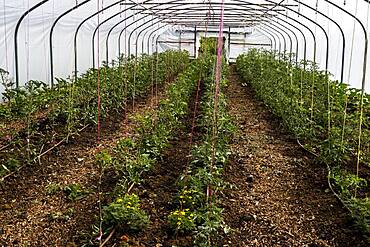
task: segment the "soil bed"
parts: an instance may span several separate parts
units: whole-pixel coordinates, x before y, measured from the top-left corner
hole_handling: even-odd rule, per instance
[[[194,113],[194,107],[196,96],[195,91],[189,103],[189,112],[186,117],[182,120],[183,128],[179,129],[175,137],[170,143],[170,147],[167,149],[162,158],[149,173],[144,175],[144,183],[134,188],[133,192],[138,194],[141,200],[143,209],[147,212],[150,218],[150,222],[148,226],[144,231],[137,233],[115,233],[115,243],[125,243],[129,246],[142,247],[152,247],[193,246],[191,236],[176,236],[171,230],[167,221],[169,213],[176,207],[172,204],[178,190],[177,182],[179,178],[183,173],[189,161],[190,147],[190,138]],[[199,135],[198,128],[195,127],[193,134],[193,143],[199,139]],[[201,98],[202,88],[200,88],[199,98]],[[198,114],[194,117],[198,119]]]
[[[133,134],[131,130],[133,125],[127,115],[136,114],[153,106],[153,102],[158,101],[148,93],[148,97],[135,100],[135,109],[129,109],[127,114],[113,114],[102,123],[102,139],[100,145],[97,145],[97,133],[96,128],[90,127],[84,130],[79,136],[75,136],[68,144],[62,144],[46,155],[42,157],[41,162],[24,168],[5,180],[0,186],[0,246],[82,246],[85,241],[91,238],[92,226],[96,221],[96,215],[98,215],[98,181],[100,173],[95,161],[95,154],[102,149],[111,150],[120,138]],[[62,190],[58,189],[72,184],[79,184],[86,193],[81,199],[74,201],[69,200]],[[102,193],[110,192],[114,186],[111,176],[105,175],[102,180]],[[56,191],[49,193],[54,186]],[[162,97],[163,93],[159,93],[158,99]],[[161,86],[160,92],[165,91]],[[104,196],[103,205],[107,198]]]
[[[252,88],[240,79],[231,66],[230,84],[226,92],[229,102],[230,113],[235,119],[238,130],[232,144],[232,158],[225,170],[225,180],[237,187],[225,190],[221,199],[226,223],[235,230],[225,237],[219,246],[241,247],[248,246],[344,246],[368,246],[366,239],[356,232],[347,212],[328,189],[326,166],[318,163],[312,156],[299,147],[294,138],[281,126],[281,122],[257,99]],[[102,145],[97,146],[95,128],[88,128],[69,143],[61,145],[41,159],[41,163],[26,167],[19,172],[5,180],[0,186],[0,246],[82,246],[89,238],[98,213],[98,187],[99,170],[95,162],[95,153],[104,148],[110,150],[120,138],[131,135],[133,126],[130,119],[121,115],[113,116],[102,124]],[[189,115],[183,119],[184,127],[178,131],[164,155],[151,172],[144,175],[144,183],[134,188],[133,192],[140,196],[143,208],[150,215],[150,223],[147,229],[139,233],[117,232],[106,246],[119,246],[123,241],[130,246],[151,247],[192,246],[191,237],[176,236],[170,231],[167,221],[168,214],[175,207],[172,203],[178,189],[176,182],[187,164],[190,148],[189,137],[193,118],[194,96],[189,108]],[[83,198],[71,202],[61,190],[51,193],[51,185],[65,186],[78,183],[87,193]],[[152,105],[153,97],[137,101],[135,109],[127,115],[139,113]],[[112,191],[115,184],[114,177],[107,173],[103,178],[103,193]],[[107,205],[109,195],[104,193],[103,205]],[[195,129],[194,143],[199,139],[200,133]]]
[[[330,191],[328,187],[326,166],[317,162],[312,156],[300,148],[295,139],[284,130],[279,121],[256,97],[254,92],[250,85],[240,80],[233,65],[230,76],[230,85],[227,90],[230,111],[234,118],[239,129],[232,144],[233,158],[225,173],[226,180],[238,188],[225,191],[224,205],[226,222],[236,231],[225,239],[224,243],[228,246],[361,246],[369,246],[360,233],[355,231],[347,212]]]

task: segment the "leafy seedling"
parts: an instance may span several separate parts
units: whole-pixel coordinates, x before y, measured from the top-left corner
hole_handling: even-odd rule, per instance
[[[87,195],[88,193],[88,191],[84,190],[80,184],[71,184],[64,187],[64,191],[67,197],[70,201],[76,201],[81,199]]]

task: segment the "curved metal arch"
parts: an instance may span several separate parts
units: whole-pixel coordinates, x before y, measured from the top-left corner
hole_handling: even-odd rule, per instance
[[[284,54],[287,49],[287,42],[284,35],[280,32],[281,31],[285,33],[287,36],[289,40],[290,44],[290,62],[291,60],[292,51],[293,47],[293,43],[291,35],[285,30],[276,25],[269,21],[272,21],[280,25],[291,32],[295,36],[297,43],[297,48],[298,46],[298,39],[296,35],[291,29],[286,27],[280,23],[272,19],[263,19],[259,20],[259,23],[265,22],[264,23],[265,26],[271,25],[278,29],[274,31],[277,32],[283,37],[284,45]],[[235,12],[238,12],[240,10],[235,10]],[[279,18],[279,19],[284,21],[284,20]],[[280,29],[280,31],[278,30]]]
[[[113,30],[115,28],[128,19],[129,18],[125,18],[125,20],[122,20],[117,23],[110,28],[112,29],[109,30],[106,42],[106,45],[109,44],[109,37]],[[143,10],[138,13],[134,14],[134,15],[142,13],[144,11],[151,10],[158,6],[159,6],[163,3],[153,3],[154,6],[150,7],[151,8],[145,9]],[[169,4],[173,4],[177,6],[182,4],[178,3],[179,0],[173,0],[169,2],[166,3]],[[120,46],[120,42],[121,36],[123,31],[122,30],[119,36],[118,49],[120,53],[121,48]],[[138,4],[139,5],[153,1],[154,0],[147,0],[143,2]],[[150,14],[146,15],[149,16]],[[136,3],[135,6],[137,6]],[[130,18],[132,17],[131,15]],[[94,51],[93,54],[94,56]],[[108,48],[107,49],[108,51]]]
[[[277,28],[279,30],[283,32],[287,35],[290,42],[290,51],[289,51],[290,61],[291,63],[291,59],[293,48],[293,43],[291,35],[285,30],[282,28],[278,28],[280,27],[270,22],[267,22],[268,24],[273,26]],[[285,38],[284,36],[284,40],[285,42]],[[286,51],[285,49],[284,53],[285,55],[285,51]],[[263,24],[267,25],[266,23]]]
[[[290,35],[284,30],[282,31],[289,37],[290,41],[290,47],[292,50],[292,43],[293,43]],[[241,9],[236,9],[238,10],[233,10],[233,12],[240,13],[242,14],[245,13],[245,10]],[[194,8],[178,9],[175,10],[189,10],[196,11],[199,9],[192,7]],[[290,29],[286,27],[284,27],[294,34],[297,41],[297,46],[298,44],[298,38],[297,38],[295,33]],[[183,14],[187,14],[188,12],[186,13],[180,13]],[[168,14],[170,13],[166,13],[166,17]],[[164,10],[169,10],[168,8]],[[263,21],[265,21],[264,19]]]
[[[146,30],[143,34],[141,48],[142,46],[142,53],[144,53],[145,40],[145,36],[147,35],[151,28],[153,28],[153,26],[150,26],[150,27],[146,29]]]
[[[292,1],[298,2],[302,5],[318,13],[323,16],[327,19],[331,21],[339,30],[341,34],[342,38],[342,47],[341,68],[341,72],[340,81],[343,82],[344,76],[344,71],[345,57],[346,39],[343,30],[339,24],[334,20],[327,15],[323,13],[319,10],[312,7],[304,3],[303,2],[303,1],[294,0]]]
[[[111,34],[116,26],[118,24],[118,25],[139,14],[144,11],[140,11],[139,13],[135,13],[129,16],[130,17],[125,17],[125,18],[115,25],[110,29],[107,35],[106,42],[106,60],[108,63],[109,59],[109,38]],[[94,45],[93,46],[93,58],[95,57],[95,49]],[[94,43],[95,33],[94,34],[92,40],[93,40],[93,45]],[[95,59],[93,59],[93,65],[94,67],[95,65]],[[126,28],[132,25],[133,24],[131,22]],[[142,18],[145,18],[149,16],[149,14],[144,17]],[[135,22],[140,20],[137,20],[133,22],[133,23],[137,23]]]
[[[279,34],[283,39],[282,38],[284,47],[283,50],[284,55],[286,51],[287,42],[285,36],[281,33],[283,32],[279,31],[279,28],[273,27],[270,26],[265,24],[266,23],[260,23],[266,27],[268,27],[271,31],[271,28],[274,32]]]
[[[133,30],[131,31],[128,39],[128,43],[130,44],[130,42],[132,35],[134,32],[135,31],[145,25],[149,23],[143,23],[143,24],[137,27]],[[179,10],[175,10],[169,13],[167,14],[175,14],[177,11],[181,11]],[[128,56],[132,55],[131,54],[130,50],[130,46],[128,46]],[[183,14],[187,14],[192,12],[197,10],[190,10]],[[160,19],[156,24],[163,21],[163,19]],[[155,17],[151,20],[157,19],[160,17]],[[138,37],[142,31],[136,36]],[[137,45],[136,47],[136,54],[137,52]],[[183,10],[182,8],[181,10]]]
[[[48,1],[49,0],[44,0],[44,1],[38,4],[38,5],[42,5],[44,3]],[[271,2],[276,5],[274,6],[280,6],[279,4],[278,4],[274,2]],[[147,0],[146,2],[145,0],[145,3],[148,2],[152,1],[151,0]],[[288,8],[285,6],[281,6],[281,7]],[[330,3],[332,4],[330,1],[325,1]],[[28,11],[25,13],[27,14],[30,12]],[[114,5],[118,3],[119,2],[112,4]],[[17,76],[18,77],[18,81],[19,81],[19,77]],[[266,2],[270,2],[272,1],[268,1]],[[16,70],[18,71],[18,67]],[[18,66],[17,64],[16,67]],[[121,0],[120,2],[122,2]],[[281,2],[283,2],[282,0]]]
[[[303,51],[304,55],[303,56],[303,60],[306,61],[307,49],[307,41],[306,36],[301,29],[295,26],[289,22],[284,22],[284,23],[289,25],[294,28],[301,33],[301,34],[303,38]],[[296,67],[298,64],[298,48],[297,46],[296,53]],[[293,32],[297,41],[297,45],[298,43],[298,39],[294,32]],[[282,25],[282,23],[279,24]],[[302,25],[301,22],[300,24]]]
[[[178,4],[178,1],[170,1],[172,2],[167,2],[167,4],[170,3],[176,3],[177,2]],[[149,2],[152,0],[148,0],[143,3],[145,3]],[[254,5],[256,4],[249,3],[249,4]],[[285,6],[280,6],[283,7],[287,7]],[[151,9],[155,7],[153,5],[153,7]],[[93,14],[95,15],[98,13]],[[159,5],[154,5],[157,6]],[[303,16],[302,13],[301,15]],[[181,4],[183,4],[182,2]],[[274,4],[276,4],[275,2]],[[242,2],[243,2],[243,1],[242,0]],[[245,1],[244,2],[245,4]],[[278,13],[278,12],[277,11],[277,13]],[[307,18],[307,17],[306,16],[306,18]],[[293,20],[294,20],[294,19],[293,18]],[[82,22],[82,24],[83,24],[83,23]],[[306,27],[307,29],[307,26]],[[311,33],[312,33],[312,32],[311,31]],[[315,50],[315,49],[314,48],[314,50]],[[76,63],[75,62],[75,64],[76,64]],[[77,69],[76,70],[77,72]]]
[[[142,32],[144,32],[142,39],[142,48],[141,50],[143,54],[144,52],[144,44],[145,39],[144,39],[146,34],[150,31],[150,27],[151,29],[154,25],[158,24],[156,23],[157,24],[153,24],[147,27],[142,30],[141,31],[137,36],[136,39],[136,45],[138,45],[138,41],[140,36]],[[136,57],[138,52],[136,50]],[[170,24],[166,24],[163,26],[168,25]],[[148,42],[149,40],[150,35],[148,38]],[[148,44],[148,48],[150,45],[151,44]],[[149,47],[148,49],[148,54],[149,52]]]
[[[176,3],[177,3],[179,4],[177,5],[182,5],[183,3],[178,3],[179,1],[178,0],[174,0],[176,1],[167,2],[167,4]],[[157,6],[161,4],[157,4],[157,5],[151,7],[150,9],[152,9]],[[143,3],[151,2],[150,1],[152,0],[148,0],[144,2]],[[97,14],[96,12],[93,16]],[[81,26],[83,24],[82,22]],[[122,33],[120,33],[121,36]],[[118,37],[120,38],[122,36]],[[78,70],[76,69],[75,69],[76,71]],[[76,62],[75,64],[77,64]],[[120,45],[120,42],[119,43]]]
[[[275,44],[271,46],[272,49],[271,50],[275,52],[276,50],[277,42],[276,44],[276,39],[274,35],[268,31],[263,30],[259,27],[254,27],[257,29],[266,36],[268,37],[268,35],[272,37],[272,40],[270,37],[271,43],[271,44]]]
[[[170,15],[179,11],[187,10],[188,11],[183,14],[187,14],[196,11],[195,9],[188,9],[190,10],[184,9],[177,9],[173,11],[166,14],[170,14]],[[119,39],[118,43],[120,44],[120,39],[123,32],[129,26],[127,26],[120,32]],[[131,37],[133,33],[137,28],[130,32],[128,43],[130,43]],[[131,55],[130,48],[130,46],[128,46],[128,55]],[[156,16],[152,19],[157,19],[160,18]],[[158,23],[163,21],[164,19],[160,19]],[[146,24],[148,23],[145,23],[138,27],[138,28]],[[158,11],[154,13],[157,13],[163,10],[158,10]],[[172,19],[167,17],[166,19]],[[178,5],[183,5],[181,4],[175,4]],[[147,17],[146,15],[144,18]],[[133,24],[132,22],[130,25]],[[175,2],[174,0],[173,2]],[[137,22],[136,20],[135,22]]]
[[[119,38],[119,43],[118,41],[119,47],[119,53],[121,56],[120,47],[120,38],[122,33],[126,30],[127,30],[127,28],[137,23],[137,22],[142,20],[150,16],[150,14],[148,14],[146,15],[140,19],[132,22],[128,25],[123,28],[120,33]],[[107,44],[108,42],[109,36],[107,36]],[[128,46],[128,50],[130,51],[130,46]],[[108,51],[108,46],[107,49]]]
[[[95,29],[94,30],[92,38],[92,60],[93,68],[95,68],[95,40],[96,34],[100,27],[112,19],[120,15],[133,8],[138,6],[140,4],[136,3],[138,4],[132,5],[132,6],[121,11],[120,11],[112,16],[111,16],[103,21],[104,22],[99,23]],[[131,17],[134,15],[132,15],[129,17],[124,19],[123,21],[125,21]],[[107,57],[107,62],[108,62],[108,58]],[[108,50],[107,48],[107,52],[108,53]],[[107,56],[109,55],[107,54]]]
[[[128,9],[127,9],[109,18],[103,23],[102,23],[94,30],[93,39],[93,45],[94,43],[94,39],[97,31],[100,26],[109,20],[113,18],[123,12],[127,11]],[[129,18],[125,18],[125,20],[121,21],[115,25],[111,28],[109,34],[107,38],[107,46],[108,46],[108,42],[109,36],[112,30],[117,26],[124,21],[128,19]],[[179,1],[177,0],[173,0],[175,1],[166,2],[166,4],[183,5],[183,3],[178,3]],[[95,65],[95,54],[94,44],[93,47],[93,68]],[[145,10],[150,10],[162,4],[160,3],[157,4]],[[122,34],[122,30],[119,37],[119,43],[120,45],[120,39]],[[139,5],[141,4],[135,3],[135,5],[130,8],[128,8],[130,9],[135,6]],[[142,3],[147,3],[153,0],[148,0]],[[145,18],[151,14],[147,14]],[[108,57],[109,55],[107,56],[107,60],[109,59]],[[143,10],[138,13],[145,11]],[[108,48],[107,49],[107,55],[108,53]],[[120,46],[119,45],[119,50],[120,50]]]
[[[299,43],[298,38],[295,32],[291,29],[285,26],[284,24],[280,23],[280,25],[284,27],[290,31],[293,35],[295,37],[296,43],[296,55],[295,53],[296,61],[296,66],[298,62]],[[290,62],[292,62],[292,50],[291,48],[290,58]]]
[[[148,27],[143,29],[137,36],[136,39],[136,44],[137,46],[138,39],[140,35],[144,30],[147,30],[144,35],[143,34],[142,43],[142,53],[144,53],[144,38],[146,34],[149,30],[146,29],[148,29],[152,27],[152,25]],[[148,38],[148,54],[149,52],[150,40],[150,36],[153,34],[150,34]],[[137,55],[137,50],[136,52],[136,57]],[[185,13],[180,13],[183,14],[187,14]],[[183,10],[185,9],[180,9]]]
[[[281,7],[294,13],[299,14],[307,20],[309,21],[319,28],[324,34],[326,41],[326,53],[325,68],[326,72],[328,68],[329,48],[329,38],[326,31],[325,30],[320,24],[315,21],[311,20],[310,18],[305,15],[294,10],[284,5],[278,5]],[[233,0],[233,1],[245,4],[255,5],[265,9],[269,11],[274,11],[272,10],[267,8],[267,9],[263,6],[259,4],[252,3],[242,0]],[[314,51],[314,62],[316,62],[316,46],[315,44]],[[298,21],[293,18],[289,16],[285,16],[284,14],[284,17],[286,17],[294,21]],[[275,4],[277,3],[269,0],[264,0],[266,1],[273,4]],[[311,29],[306,26],[304,27],[307,27],[309,29],[310,33],[314,35]],[[274,12],[281,15],[283,15],[283,14],[277,11]],[[233,4],[236,6],[237,6],[237,4]],[[316,38],[313,39],[316,40]]]
[[[282,49],[282,45],[283,43],[281,39],[279,34],[273,29],[272,29],[268,26],[257,26],[256,28],[262,29],[262,30],[271,34],[269,35],[273,35],[272,36],[277,38],[279,43],[279,47],[278,54],[280,54]],[[280,57],[277,58],[280,60]]]
[[[307,20],[314,24],[316,26],[320,28],[323,32],[325,36],[326,40],[326,54],[325,69],[327,72],[328,67],[329,49],[329,38],[326,31],[325,30],[320,24],[315,21],[311,20],[310,18],[305,15],[294,10],[284,5],[279,5],[279,6],[296,14],[299,14]],[[315,44],[314,51],[314,63],[316,63],[316,46]],[[296,21],[295,19],[289,16],[284,15],[284,17],[286,17],[292,20]],[[241,0],[233,0],[233,1],[246,3],[245,2],[247,1]],[[276,4],[276,3],[270,0],[263,0],[270,3]],[[311,29],[308,29],[311,33],[312,34],[315,36],[312,31]],[[281,14],[282,16],[282,13],[276,12],[277,14]],[[314,39],[316,40],[316,36]]]
[[[18,34],[20,26],[25,17],[30,13],[41,6],[49,1],[50,0],[42,0],[44,1],[40,2],[32,7],[22,14],[18,21],[17,22],[15,29],[14,39],[15,59],[15,66],[16,82],[15,80],[16,88],[20,87],[19,86],[19,69],[18,50]]]
[[[127,28],[128,26],[125,27],[125,28],[120,31],[118,38],[118,51],[120,55],[121,53],[121,45],[120,47],[121,41],[121,37],[123,33]],[[172,4],[176,6],[181,6],[182,4],[183,3],[179,3],[178,4],[179,0],[174,0],[169,2],[168,3],[168,4]],[[156,7],[160,5],[162,5],[160,4],[162,3],[158,4],[149,8],[149,10],[153,10]],[[130,46],[128,46],[128,52],[130,52]],[[155,12],[156,13],[160,12],[161,11],[163,10],[157,10],[159,11]],[[147,15],[144,18],[150,15],[151,14]],[[116,24],[113,28],[112,29],[116,27]],[[117,26],[120,24],[119,22]],[[129,24],[132,25],[132,24],[133,23]],[[182,10],[184,9],[179,9]],[[158,18],[157,16],[156,18]]]
[[[270,37],[271,35],[270,36],[265,34],[265,33],[261,31],[259,31],[263,34],[269,39],[271,47],[270,46],[270,51],[273,51],[273,39]]]
[[[150,39],[153,34],[162,28],[170,24],[165,24],[161,26],[156,29],[153,30],[149,35],[147,40],[148,40],[147,44],[148,54],[150,54]],[[152,45],[153,43],[155,41],[152,41]],[[153,54],[153,50],[152,48],[152,52]]]
[[[141,51],[142,53],[146,53],[144,51],[145,35],[149,32],[152,27],[153,29],[154,24],[152,24],[152,25],[145,28],[140,32],[143,32],[144,32],[142,39],[142,44],[141,49],[142,47]],[[140,33],[139,33],[137,37],[136,38],[136,45],[138,42],[138,38],[139,40]],[[164,24],[163,26],[170,25],[168,24]],[[148,40],[148,43],[149,43],[149,39],[150,35],[147,40]],[[149,48],[148,48],[148,53],[146,54],[149,54]],[[148,44],[148,47],[150,46],[150,44]],[[137,54],[136,55],[137,57]]]
[[[158,44],[159,42],[158,41],[160,37],[164,32],[163,32],[159,34],[158,34],[155,40],[157,41],[155,41],[156,47],[156,53],[158,53]]]
[[[57,18],[52,24],[49,36],[49,40],[50,56],[50,60],[51,86],[52,88],[54,85],[54,72],[53,53],[53,32],[55,27],[59,21],[60,20],[65,16],[73,11],[77,9],[81,6],[91,1],[92,0],[86,0],[82,2],[69,9],[57,17]]]
[[[304,24],[289,16],[285,16],[284,14],[284,17],[286,17],[299,24],[309,30],[309,31],[312,35],[314,40],[314,60],[316,63],[316,40],[315,35],[310,28],[305,25]],[[240,1],[240,0],[237,2],[241,2],[244,4],[260,6],[260,7],[265,8],[266,10],[270,10],[258,4],[252,3],[245,1]],[[280,17],[275,16],[275,18],[277,18],[282,21],[290,25],[295,26]],[[245,11],[246,8],[242,9],[233,10],[236,11]],[[278,14],[282,14],[277,11],[272,10],[270,11],[273,11]],[[314,24],[319,25],[318,23],[314,23]],[[235,4],[233,5],[237,6],[239,5]],[[167,11],[170,8],[166,8]],[[252,8],[248,8],[249,11]],[[269,19],[273,21],[275,20],[271,19]],[[304,35],[302,31],[300,32]],[[231,4],[233,3],[229,3],[229,5]],[[303,15],[302,13],[301,15]]]
[[[142,32],[155,25],[161,22],[161,20],[160,20],[155,23],[151,23],[150,26],[147,27],[143,29],[137,34],[135,44],[136,45],[135,50],[135,57],[137,57],[138,53],[138,39]],[[132,31],[131,34],[137,29],[146,24],[147,24],[149,23],[145,23],[143,24],[139,27],[135,28],[136,29]],[[130,39],[129,38],[129,43],[130,43]],[[132,36],[128,37],[130,38]],[[129,53],[128,55],[130,55]]]
[[[301,29],[288,22],[284,22],[287,24],[291,26],[300,32],[303,38],[303,43],[304,43],[303,47],[303,51],[304,55],[303,56],[303,60],[306,61],[307,55],[307,41],[306,36]],[[298,53],[297,51],[296,58],[296,67],[298,64]]]
[[[290,43],[290,56],[291,58],[293,43],[292,38],[290,34],[285,30],[278,27],[278,26],[270,22],[270,21],[274,21],[273,22],[279,24],[291,32],[292,32],[295,37],[297,41],[297,48],[298,46],[298,39],[296,35],[291,29],[286,27],[286,26],[281,25],[281,23],[275,21],[276,20],[271,19],[267,20],[262,19],[258,21],[261,22],[259,23],[266,22],[271,25],[277,28],[278,29],[274,31],[278,32],[281,35],[282,35],[284,42],[284,50],[287,50],[286,45],[287,47],[287,43],[284,35],[280,32],[282,32],[284,33],[288,36]],[[238,13],[244,13],[244,10],[242,9],[236,9],[238,10],[233,10],[233,12]],[[279,29],[282,31],[278,31]],[[187,7],[186,11],[188,9]],[[266,23],[264,24],[267,25]],[[183,8],[182,10],[184,10]],[[196,10],[195,8],[194,10]],[[184,14],[186,14],[185,12]]]
[[[279,17],[274,17],[293,27],[299,31],[302,35],[304,40],[304,59],[306,62],[307,46],[307,41],[305,35],[300,28],[299,28]],[[288,16],[285,16],[292,20],[296,22],[304,27],[309,30],[313,37],[314,41],[314,60],[316,60],[316,39],[314,34],[311,29],[302,23]],[[292,32],[296,39],[297,43],[297,45],[298,46],[298,38],[297,37],[295,33],[291,29],[290,31]],[[296,63],[297,65],[298,53],[296,51]],[[237,2],[242,2],[246,3],[246,1],[239,1]],[[279,24],[283,26],[282,23],[276,22]],[[277,12],[275,13],[279,14],[279,12]],[[297,50],[298,51],[298,47],[297,47]],[[269,20],[271,20],[270,18]],[[286,26],[285,28],[287,28]]]
[[[79,30],[80,30],[84,23],[85,23],[92,18],[97,15],[110,8],[115,6],[116,5],[126,0],[120,0],[107,6],[98,11],[91,15],[86,18],[78,25],[74,34],[74,67],[75,65],[74,71],[75,69],[74,74],[75,80],[76,82],[77,78],[78,59],[77,52],[78,54],[77,47],[77,39]]]
[[[325,67],[325,71],[329,70],[328,69],[329,51],[329,38],[327,33],[323,27],[318,23],[317,22],[312,20],[308,17],[299,12],[284,5],[278,5],[283,8],[284,8],[289,11],[300,15],[315,25],[320,28],[320,30],[324,33],[326,41],[326,52]],[[276,4],[276,3],[270,0],[263,0],[267,2]],[[234,0],[232,1],[242,2],[246,2],[243,0]],[[315,55],[314,62],[316,62],[316,57]],[[282,14],[280,13],[278,12],[278,14]],[[288,17],[290,16],[286,16],[284,17]]]
[[[357,21],[360,25],[364,35],[364,48],[363,65],[363,69],[362,67],[363,73],[362,78],[361,89],[363,93],[365,91],[366,81],[367,64],[368,48],[368,35],[365,27],[363,23],[354,15],[348,11],[334,3],[328,0],[323,0],[326,2],[330,4],[335,7],[344,12],[350,16]]]

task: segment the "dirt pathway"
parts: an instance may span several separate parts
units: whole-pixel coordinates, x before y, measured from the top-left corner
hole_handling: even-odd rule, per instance
[[[85,240],[91,239],[92,226],[96,221],[96,216],[98,212],[98,187],[99,169],[95,161],[95,155],[98,150],[105,149],[111,150],[119,139],[132,134],[132,124],[129,117],[116,114],[102,123],[102,139],[100,147],[97,147],[97,136],[95,128],[88,128],[79,135],[71,140],[69,144],[61,145],[42,158],[40,164],[26,167],[0,185],[0,246],[70,246],[82,246]],[[74,201],[68,199],[61,188],[73,184],[79,184],[86,195],[81,199]],[[129,110],[128,115],[136,114],[149,108],[156,101],[153,97],[149,97],[136,100],[135,110]],[[114,187],[114,182],[108,173],[103,179],[103,192],[110,192]],[[163,97],[164,88],[162,88],[158,97]]]
[[[168,214],[176,207],[173,204],[174,199],[178,190],[177,182],[179,177],[183,172],[188,160],[187,156],[189,153],[189,131],[190,127],[186,126],[184,129],[179,131],[176,138],[171,142],[171,146],[166,152],[162,161],[158,162],[158,163],[153,171],[145,177],[145,181],[143,185],[136,188],[136,191],[142,199],[142,203],[144,210],[150,215],[150,223],[147,229],[146,229],[138,235],[136,239],[141,245],[136,244],[131,246],[158,246],[160,243],[162,247],[172,246],[176,241],[173,233],[169,227],[168,222]]]
[[[155,166],[153,170],[144,177],[144,183],[133,190],[141,197],[143,209],[149,214],[150,220],[150,224],[145,230],[137,234],[134,234],[128,237],[129,246],[143,246],[150,247],[160,246],[164,247],[181,246],[192,246],[192,240],[190,236],[186,236],[176,237],[169,227],[168,220],[168,215],[177,205],[173,205],[174,199],[178,191],[178,187],[177,183],[179,178],[183,173],[185,168],[189,161],[190,147],[190,139],[192,123],[194,116],[195,93],[194,93],[189,104],[188,114],[180,121],[184,124],[183,128],[179,129],[170,143],[170,147],[166,149],[162,159]],[[200,138],[196,127],[193,134],[193,142]]]
[[[233,247],[242,246],[363,246],[368,246],[364,238],[353,229],[347,213],[331,193],[327,185],[327,172],[324,165],[318,163],[296,144],[296,140],[283,129],[278,119],[272,115],[262,103],[256,99],[254,91],[239,78],[233,66],[230,77],[230,85],[227,92],[231,114],[235,117],[239,130],[232,145],[233,155],[232,163],[225,172],[226,180],[236,185],[236,189],[226,191],[224,200],[225,216],[227,223],[236,231],[223,242]]]

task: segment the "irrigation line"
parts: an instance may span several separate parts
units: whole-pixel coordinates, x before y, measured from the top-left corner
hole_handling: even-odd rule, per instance
[[[327,181],[329,188],[333,194],[342,204],[350,213],[352,215],[354,215],[353,211],[349,208],[346,202],[342,199],[338,193],[336,193],[330,181],[331,173],[332,175],[331,169],[328,163],[326,161],[325,163],[327,167],[327,171],[328,173],[327,177]],[[302,145],[298,138],[296,139],[299,146],[304,150],[308,152],[317,158],[321,156],[308,149]]]
[[[62,143],[67,141],[68,140],[68,136],[66,137],[65,137],[60,141],[56,144],[41,154],[34,158],[33,162],[37,161],[36,160],[36,159],[40,160],[42,156],[46,155],[48,153],[54,149],[62,144]],[[24,164],[15,171],[11,173],[10,173],[5,176],[1,178],[0,179],[1,183],[2,182],[7,178],[13,175],[21,170],[28,165],[26,164]],[[76,132],[77,133],[81,132],[89,126],[90,125],[85,125],[85,126]],[[0,150],[1,151],[2,149],[7,147],[11,145],[11,144],[6,145],[8,146],[3,147]],[[42,150],[44,146],[44,143],[41,149]]]

